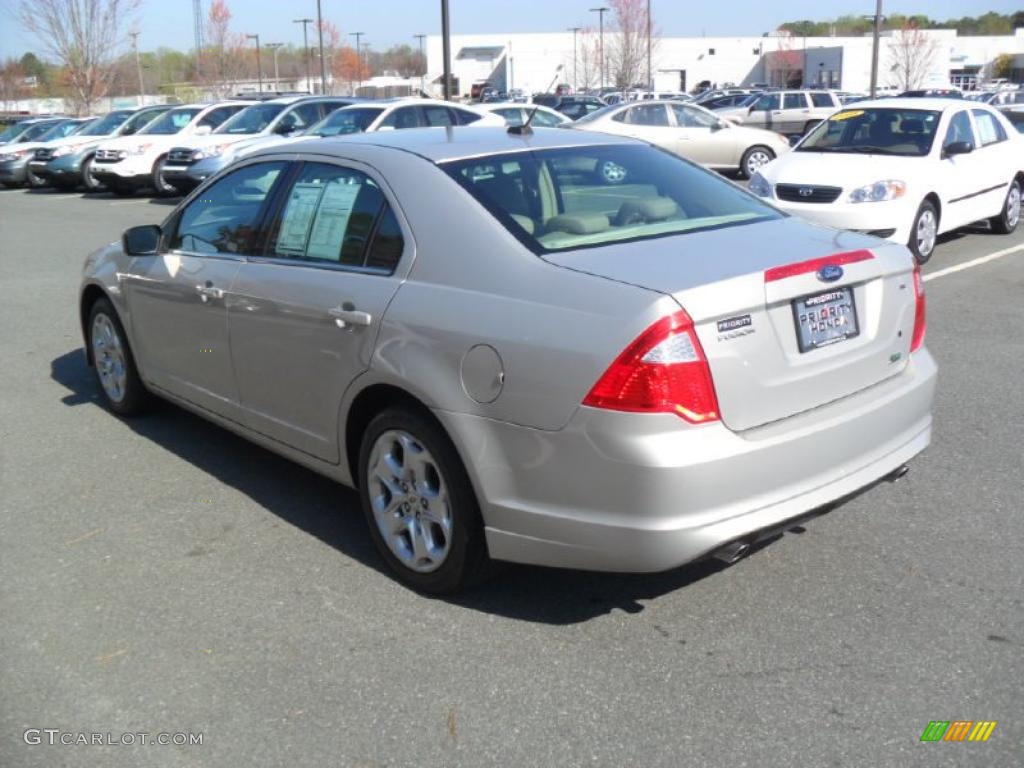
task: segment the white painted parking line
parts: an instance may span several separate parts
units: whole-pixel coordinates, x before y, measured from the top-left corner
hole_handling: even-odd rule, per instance
[[[74,198],[79,198],[82,196],[76,193],[71,194],[67,194],[55,195],[53,194],[39,195],[34,196],[40,199],[51,200],[62,200]]]
[[[145,199],[140,200],[124,201],[116,202],[112,202],[108,205],[115,206],[135,205],[144,204],[149,204],[151,200]]]
[[[926,282],[935,279],[959,272],[968,269],[993,261],[1018,252],[1024,252],[1024,244],[1020,244],[975,259],[924,275],[922,279]]]

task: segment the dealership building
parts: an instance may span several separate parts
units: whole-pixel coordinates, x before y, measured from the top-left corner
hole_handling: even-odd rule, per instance
[[[723,85],[823,86],[860,93],[869,90],[872,50],[872,36],[846,37],[807,37],[768,35],[759,37],[661,37],[656,39],[652,56],[652,72],[655,90],[690,91],[702,84]],[[454,35],[451,39],[451,68],[458,95],[470,94],[472,85],[486,82],[500,90],[522,89],[528,93],[546,90],[552,82],[565,83],[583,89],[601,84],[599,35],[595,32],[565,33]],[[955,30],[929,30],[918,33],[912,40],[898,32],[884,32],[880,42],[879,86],[899,86],[895,58],[908,47],[928,64],[920,79],[921,87],[957,87],[970,89],[992,77],[993,62],[1004,53],[1012,58],[1012,80],[1024,82],[1024,27],[1007,36],[959,36]],[[428,73],[436,88],[442,81],[443,64],[441,36],[427,38]],[[614,33],[605,32],[605,50],[610,53],[614,44]],[[614,85],[612,71],[606,71],[604,85]],[[646,80],[646,57],[640,72]]]

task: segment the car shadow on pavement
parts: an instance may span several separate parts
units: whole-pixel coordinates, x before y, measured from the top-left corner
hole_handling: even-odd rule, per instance
[[[179,407],[161,401],[151,415],[121,420],[124,426],[251,498],[253,502],[387,578],[392,578],[372,544],[355,492],[252,443]],[[595,573],[506,564],[499,564],[492,579],[460,595],[446,599],[452,605],[518,620],[561,625],[578,623],[619,610],[630,614],[644,611],[643,602],[688,586],[726,568],[717,561],[705,560],[659,574]],[[51,361],[51,378],[70,391],[60,401],[69,406],[94,405],[103,408],[98,386],[81,349],[72,350]],[[779,536],[754,546],[754,553]]]

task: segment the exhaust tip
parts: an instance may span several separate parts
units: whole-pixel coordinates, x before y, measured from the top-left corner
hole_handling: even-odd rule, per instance
[[[712,555],[713,558],[728,565],[731,565],[737,562],[748,554],[750,550],[750,541],[735,541],[727,544],[714,551]]]
[[[887,478],[888,481],[894,483],[898,481],[908,474],[910,470],[909,464],[903,464],[890,474]]]

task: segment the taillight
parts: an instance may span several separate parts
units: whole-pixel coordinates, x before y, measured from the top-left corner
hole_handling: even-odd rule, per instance
[[[694,424],[704,423],[719,419],[718,404],[709,367],[690,318],[685,311],[681,310],[654,323],[624,350],[598,381],[583,401],[584,405],[606,409],[637,412],[671,412]]]
[[[915,265],[913,274],[913,278],[915,297],[915,318],[910,350],[911,354],[916,351],[922,346],[924,340],[926,328],[926,307],[924,289],[919,265]]]

